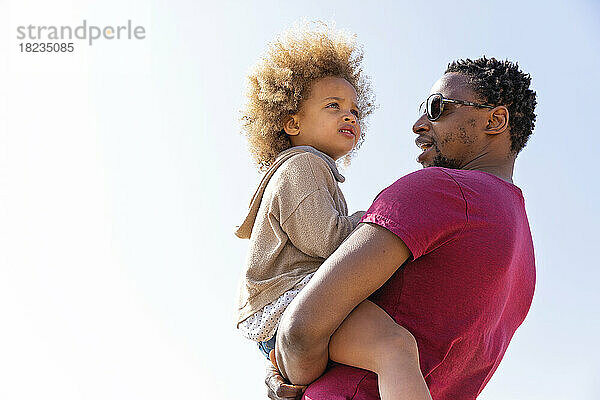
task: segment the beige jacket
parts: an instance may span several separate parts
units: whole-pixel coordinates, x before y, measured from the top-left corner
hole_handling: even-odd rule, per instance
[[[250,239],[245,272],[239,290],[237,320],[238,324],[279,297],[310,273],[315,271],[335,250],[357,225],[364,212],[357,212],[348,217],[347,206],[337,182],[344,182],[344,177],[338,172],[334,159],[309,146],[297,146],[283,151],[263,177],[251,201],[249,211],[243,223],[235,231],[237,237]]]

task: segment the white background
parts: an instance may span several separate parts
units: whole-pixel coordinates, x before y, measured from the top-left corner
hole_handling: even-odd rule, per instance
[[[419,168],[410,127],[417,117],[417,107],[452,59],[485,55],[516,60],[531,75],[538,98],[538,120],[533,137],[517,161],[515,180],[525,194],[536,248],[538,281],[533,307],[481,399],[600,399],[598,261],[598,153],[600,42],[600,6],[594,1],[536,2],[369,2],[350,1],[341,3],[293,2],[114,1],[0,1],[0,399],[264,399],[262,358],[253,344],[239,337],[233,326],[234,297],[247,243],[232,236],[259,178],[239,132],[238,118],[245,75],[264,50],[267,42],[300,18],[334,20],[339,27],[356,33],[365,50],[365,71],[371,76],[379,107],[371,119],[366,142],[346,174],[344,189],[350,210],[366,209],[376,194],[399,177]],[[146,28],[145,40],[75,41],[74,53],[50,54],[20,53],[16,29],[19,25],[81,25],[82,21],[99,26],[127,24],[127,19]]]

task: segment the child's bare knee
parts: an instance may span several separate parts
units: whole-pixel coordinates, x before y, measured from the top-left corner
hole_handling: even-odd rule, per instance
[[[377,353],[379,354],[382,360],[388,360],[392,359],[397,360],[411,360],[418,359],[418,349],[416,340],[410,332],[404,328],[398,326],[397,328],[386,332],[382,336],[377,345],[378,349]]]

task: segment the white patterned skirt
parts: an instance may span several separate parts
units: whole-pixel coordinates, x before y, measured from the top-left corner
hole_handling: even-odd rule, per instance
[[[272,338],[277,330],[280,319],[284,311],[301,290],[311,279],[314,273],[310,273],[305,277],[291,289],[282,294],[279,298],[267,305],[261,310],[252,315],[240,323],[238,327],[244,337],[257,342],[263,342]]]

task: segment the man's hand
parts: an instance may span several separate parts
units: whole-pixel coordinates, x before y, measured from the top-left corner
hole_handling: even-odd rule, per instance
[[[266,362],[266,377],[265,382],[268,389],[268,398],[274,400],[282,400],[289,399],[300,400],[307,386],[300,386],[287,383],[275,366],[269,361]]]

